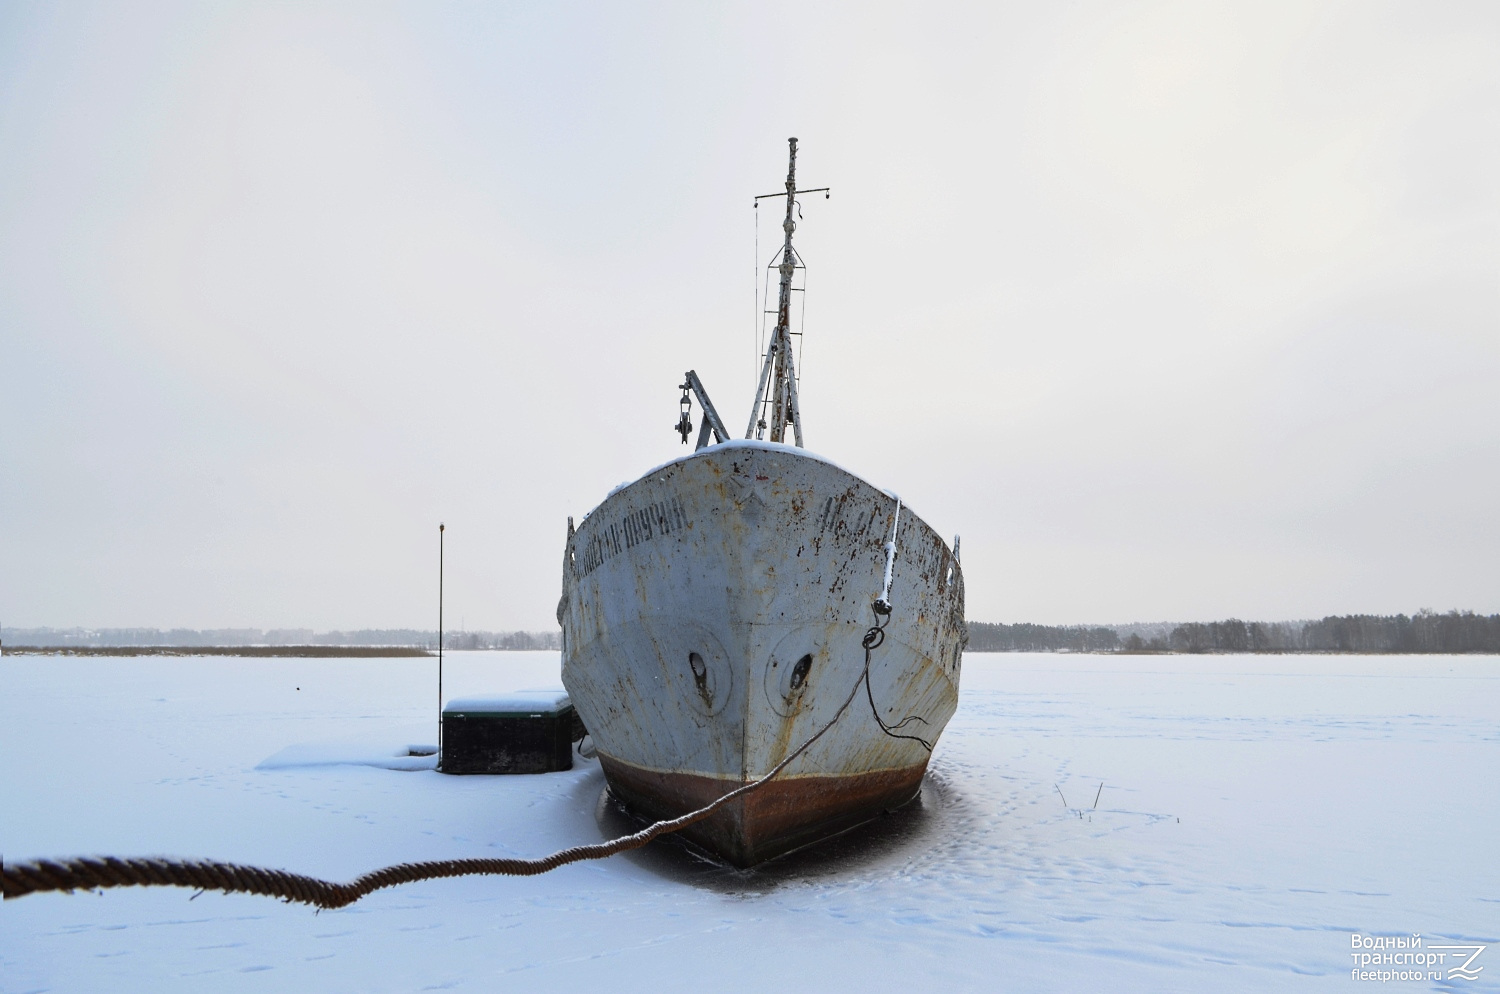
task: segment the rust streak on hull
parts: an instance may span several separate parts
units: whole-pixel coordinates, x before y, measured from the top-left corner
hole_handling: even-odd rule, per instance
[[[854,827],[911,801],[918,793],[927,765],[925,761],[909,768],[838,776],[805,776],[773,781],[682,832],[684,836],[740,867],[747,867]],[[641,768],[602,753],[599,757],[611,790],[636,813],[650,819],[671,818],[702,807],[740,786],[741,782],[686,773],[665,773]]]

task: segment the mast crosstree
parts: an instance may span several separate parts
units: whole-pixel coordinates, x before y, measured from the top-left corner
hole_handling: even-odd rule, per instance
[[[784,193],[762,195],[755,200],[786,196],[786,211],[783,223],[784,243],[780,254],[777,323],[766,352],[745,438],[764,438],[768,428],[771,442],[784,442],[787,427],[791,428],[796,446],[803,447],[800,403],[797,390],[797,376],[791,343],[790,303],[795,271],[798,267],[798,258],[793,248],[795,196],[802,193],[828,192],[829,188],[796,190],[797,139],[793,136],[789,140],[789,166]]]

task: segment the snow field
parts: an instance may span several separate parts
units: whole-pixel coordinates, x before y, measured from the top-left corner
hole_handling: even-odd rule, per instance
[[[541,877],[435,881],[381,892],[336,913],[252,898],[166,889],[26,897],[0,906],[0,991],[195,990],[235,991],[575,990],[580,988],[665,991],[888,988],[899,982],[946,990],[1363,990],[1351,976],[1351,933],[1490,943],[1477,981],[1395,983],[1409,990],[1500,990],[1500,662],[1496,657],[972,655],[966,657],[960,708],[937,749],[921,806],[849,839],[745,873],[706,865],[676,845],[569,867]],[[595,762],[577,760],[573,772],[529,777],[442,777],[406,748],[435,741],[435,660],[30,657],[0,660],[0,851],[8,859],[91,854],[195,856],[272,866],[343,880],[390,862],[486,855],[535,856],[623,831]],[[452,653],[444,677],[449,698],[557,685],[557,653]]]

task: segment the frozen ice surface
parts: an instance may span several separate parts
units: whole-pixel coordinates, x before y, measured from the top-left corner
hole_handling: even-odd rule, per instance
[[[256,765],[257,770],[273,770],[320,766],[353,765],[405,771],[432,770],[437,766],[436,746],[404,746],[394,749],[344,742],[294,744],[281,750]]]
[[[937,749],[921,805],[834,844],[747,872],[717,868],[670,844],[537,877],[447,879],[383,891],[336,913],[249,897],[166,889],[26,897],[0,906],[0,991],[828,990],[1143,991],[1351,991],[1351,933],[1488,944],[1478,981],[1379,984],[1418,990],[1500,990],[1500,660],[1495,657],[969,655],[959,710]],[[623,818],[602,800],[599,765],[582,759],[567,774],[461,778],[357,764],[436,737],[435,660],[222,659],[17,657],[0,660],[0,849],[7,859],[92,854],[162,854],[231,860],[345,879],[393,862],[488,855],[535,856],[624,830]],[[452,653],[444,687],[468,696],[557,684],[557,653]],[[266,757],[301,755],[337,762],[274,766]]]

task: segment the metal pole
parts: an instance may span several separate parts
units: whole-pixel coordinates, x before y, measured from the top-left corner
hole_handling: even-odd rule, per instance
[[[438,754],[439,767],[442,763],[443,728],[442,723],[443,695],[442,691],[443,675],[443,579],[444,539],[445,525],[441,522],[439,526],[440,546],[439,592],[438,661]]]
[[[754,403],[752,408],[745,438],[759,437],[756,429],[765,427],[766,423],[763,416],[763,404],[767,387],[777,351],[773,339],[766,352]]]
[[[785,196],[787,201],[783,225],[784,241],[777,268],[779,275],[779,290],[776,327],[765,351],[760,379],[745,438],[762,438],[766,427],[771,428],[771,441],[783,442],[788,424],[793,428],[795,444],[800,448],[804,445],[800,421],[800,403],[797,393],[795,364],[792,356],[790,324],[790,301],[798,258],[791,244],[795,225],[795,196],[800,193],[823,192],[828,196],[829,188],[796,189],[796,164],[797,138],[789,138],[789,167],[784,193],[760,195],[755,198],[757,213],[759,199]],[[770,302],[768,298],[762,302],[762,313],[771,313],[763,307]]]
[[[789,169],[786,182],[786,213],[783,225],[784,243],[779,275],[778,321],[773,342],[778,348],[771,396],[772,400],[771,441],[783,442],[785,426],[794,416],[787,384],[790,363],[789,316],[790,297],[796,258],[792,246],[792,237],[795,226],[794,218],[795,200],[795,168],[797,138],[789,138]]]

